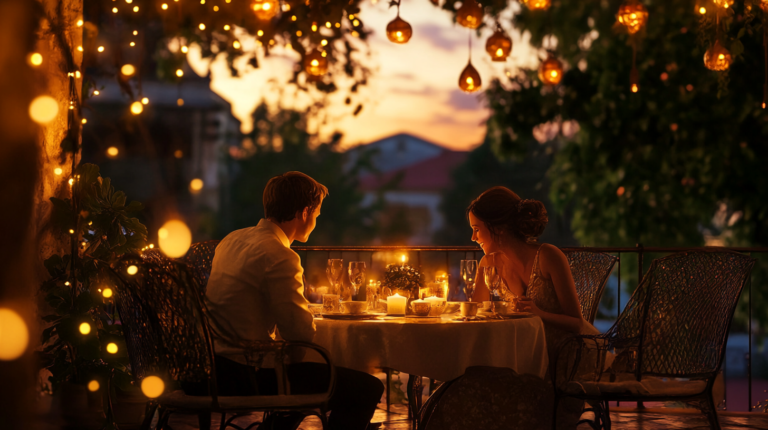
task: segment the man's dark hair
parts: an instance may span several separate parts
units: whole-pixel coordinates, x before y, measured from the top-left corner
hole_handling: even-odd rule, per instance
[[[328,191],[326,187],[304,173],[293,171],[271,178],[266,185],[263,195],[263,204],[266,218],[279,222],[289,221],[295,218],[297,213],[308,207],[310,212],[320,205],[324,197],[328,195]]]

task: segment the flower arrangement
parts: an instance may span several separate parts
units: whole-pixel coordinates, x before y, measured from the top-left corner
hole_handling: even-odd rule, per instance
[[[419,270],[408,265],[395,264],[391,264],[387,266],[381,286],[390,289],[392,293],[395,293],[412,298],[418,298],[419,288],[423,287],[423,275]]]

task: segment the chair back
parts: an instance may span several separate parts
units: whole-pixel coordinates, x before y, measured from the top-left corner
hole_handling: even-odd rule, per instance
[[[138,255],[126,255],[113,265],[113,272],[120,281],[116,289],[116,304],[124,331],[130,360],[135,378],[140,379],[152,372],[167,372],[174,380],[193,382],[207,381],[215,394],[215,376],[213,371],[213,347],[195,278],[186,264],[172,260],[156,262]]]
[[[710,377],[720,370],[730,325],[741,291],[748,280],[755,260],[745,255],[733,252],[712,250],[677,253],[654,261],[617,321],[605,335],[614,347],[633,349],[637,351],[636,363],[633,367],[638,379],[643,375],[678,377]]]
[[[617,259],[616,257],[603,253],[578,250],[566,250],[564,252],[568,260],[578,296],[582,311],[583,318],[590,323],[593,323],[606,285]]]
[[[199,242],[192,245],[183,260],[187,263],[201,288],[200,292],[204,295],[211,272],[213,259],[216,248],[221,240],[208,240],[210,241]]]

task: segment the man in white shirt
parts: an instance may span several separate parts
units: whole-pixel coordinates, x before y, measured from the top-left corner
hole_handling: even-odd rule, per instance
[[[316,225],[323,200],[328,193],[327,188],[301,172],[289,172],[271,179],[265,188],[263,198],[265,217],[256,226],[235,231],[226,236],[216,248],[206,294],[212,325],[215,331],[216,369],[220,395],[278,394],[274,370],[269,368],[256,369],[247,365],[245,343],[272,340],[277,335],[284,340],[312,342],[315,331],[314,321],[303,295],[303,270],[299,256],[289,246],[295,240],[306,242]],[[383,384],[372,375],[338,367],[336,388],[329,404],[331,411],[329,422],[331,429],[366,430],[383,392]],[[292,393],[299,394],[326,391],[328,384],[327,367],[319,363],[298,363],[289,365],[288,372]],[[275,428],[295,428],[301,420],[290,417],[277,422]]]

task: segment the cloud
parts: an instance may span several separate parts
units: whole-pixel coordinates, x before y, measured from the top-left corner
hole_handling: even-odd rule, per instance
[[[466,41],[456,38],[456,33],[449,31],[452,29],[436,24],[420,24],[414,30],[414,36],[418,35],[420,37],[428,41],[434,46],[447,51],[454,51],[457,47],[465,45]]]
[[[483,107],[477,94],[468,94],[458,89],[455,89],[449,93],[448,105],[453,108],[459,110],[477,110]]]

